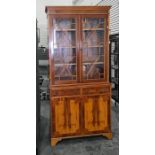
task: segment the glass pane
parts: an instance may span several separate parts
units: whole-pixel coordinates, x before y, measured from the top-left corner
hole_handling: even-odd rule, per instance
[[[83,18],[82,22],[83,30],[83,51],[82,56],[83,54],[83,61],[82,59],[83,65],[83,77],[85,80],[94,79],[103,79],[104,77],[104,48],[103,44],[104,40],[104,19],[102,18]]]
[[[68,19],[61,18],[57,19],[54,19],[53,24],[54,22],[54,41],[53,45],[54,65],[55,76],[55,80],[61,81],[62,80],[76,80],[76,76],[77,72],[76,73],[77,68],[76,61],[76,26],[75,19]]]

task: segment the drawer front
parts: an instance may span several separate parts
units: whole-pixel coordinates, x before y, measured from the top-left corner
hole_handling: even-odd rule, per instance
[[[87,86],[89,85],[86,86],[82,85],[77,87],[77,86],[72,87],[68,88],[66,87],[56,88],[52,88],[51,91],[51,97],[55,97],[53,98],[58,97],[56,98],[63,97],[78,96],[93,95],[97,95],[110,94],[111,92],[111,88],[110,84],[108,85],[91,85]]]
[[[82,95],[98,95],[96,94],[100,95],[110,93],[110,85],[106,85],[108,86],[92,86],[94,87],[90,86],[92,87],[87,87],[82,89]]]
[[[52,98],[53,97],[59,97],[72,96],[79,96],[80,94],[80,89],[78,88],[72,88],[70,89],[55,89],[51,91]]]

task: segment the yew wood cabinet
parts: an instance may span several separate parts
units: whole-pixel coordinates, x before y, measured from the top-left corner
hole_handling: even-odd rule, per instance
[[[111,85],[109,82],[109,14],[110,6],[64,6],[66,7],[58,6],[47,6],[46,11],[48,19],[49,51],[50,79],[50,94],[51,116],[51,145],[54,146],[59,141],[65,138],[81,137],[85,136],[102,135],[110,139],[112,138],[111,125]]]

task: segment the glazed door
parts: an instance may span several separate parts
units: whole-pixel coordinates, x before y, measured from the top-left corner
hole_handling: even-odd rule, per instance
[[[80,104],[79,99],[75,97],[65,98],[66,97],[62,98],[53,99],[53,111],[54,113],[52,118],[53,128],[53,136],[57,137],[58,136],[64,136],[75,135],[80,133]]]
[[[51,33],[51,40],[52,40],[50,44],[51,44],[50,49],[51,47],[51,60],[52,58],[51,72],[53,81],[51,82],[54,84],[69,83],[73,83],[77,82],[78,79],[77,74],[78,73],[77,68],[77,40],[78,42],[77,36],[78,26],[78,22],[76,17],[71,15],[67,16],[63,15],[62,17],[60,16],[56,16],[52,17],[52,22],[51,20],[52,25],[51,28],[52,32]]]
[[[106,46],[105,48],[106,36],[106,18],[101,15],[83,15],[81,19],[81,57],[82,63],[81,61],[82,74],[81,72],[82,77],[83,78],[81,78],[83,82],[100,81],[104,81],[105,79],[106,74],[105,73],[105,60]]]
[[[106,96],[102,96],[103,95],[99,96],[89,96],[85,97],[84,102],[84,125],[85,133],[90,133],[95,132],[93,133],[103,132],[107,132],[109,130],[110,120],[109,115],[110,117],[110,112],[109,110],[110,104],[109,100],[110,98]]]

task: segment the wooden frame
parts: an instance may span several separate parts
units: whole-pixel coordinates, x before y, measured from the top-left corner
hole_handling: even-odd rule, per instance
[[[55,82],[54,77],[55,73],[54,72],[54,58],[52,54],[51,61],[51,65],[52,71],[50,75],[50,76],[52,80],[52,85],[57,84],[77,83],[78,80],[79,82],[79,78],[78,75],[76,76],[76,80],[72,81],[71,80],[67,81],[63,81]],[[78,25],[78,19],[76,15],[70,15],[66,14],[68,15],[65,14],[64,16],[63,14],[63,18],[67,19],[71,18],[75,18],[76,22],[77,22],[76,27],[75,34],[76,32],[76,46],[75,44],[76,48],[75,46],[76,52],[76,54],[78,54],[77,50],[78,51],[79,50],[78,45],[78,39],[79,41],[78,36],[78,30],[79,32]],[[50,41],[51,43],[54,38],[53,37],[53,30],[55,30],[51,27],[53,27],[53,22],[52,22],[53,20],[51,19],[60,18],[62,17],[62,16],[60,16],[56,14],[52,15],[49,16],[50,20],[51,21],[48,21],[52,23],[50,29],[51,29],[51,33],[49,34],[49,38],[51,38],[52,38],[52,40],[50,39],[49,39],[49,43]],[[76,58],[76,63],[80,62],[79,61],[78,58],[79,56],[77,55]],[[49,46],[49,50],[50,48],[49,52],[51,52],[50,54],[51,54],[53,49],[52,50],[51,46]],[[76,68],[76,73],[78,73],[79,69],[78,68],[78,64]]]
[[[111,85],[109,82],[109,19],[109,14],[110,6],[84,6],[70,7],[72,6],[65,7],[59,6],[51,7],[46,7],[46,12],[48,16],[49,50],[50,79],[50,87],[51,121],[51,145],[54,146],[58,141],[67,138],[96,135],[102,135],[110,139],[112,138],[111,125]],[[53,44],[54,40],[53,33],[54,30],[53,21],[54,18],[62,18],[64,19],[75,18],[76,22],[75,35],[76,33],[76,75],[77,77],[75,81],[69,80],[59,81],[55,82],[54,71],[54,65]],[[103,44],[104,54],[104,78],[101,80],[96,79],[90,80],[84,80],[82,75],[83,70],[82,61],[83,43],[82,34],[82,18],[104,18],[104,40]]]
[[[87,82],[85,83],[89,82],[93,82],[98,81],[102,82],[100,81],[106,82],[108,78],[109,71],[108,64],[108,50],[106,45],[108,44],[108,27],[105,26],[108,24],[106,24],[108,20],[108,15],[106,14],[100,15],[102,14],[94,14],[96,15],[92,14],[84,14],[86,15],[81,15],[81,21],[83,17],[84,18],[104,18],[105,22],[104,24],[104,28],[103,28],[105,32],[104,33],[103,43],[104,47],[103,45],[105,55],[104,56],[104,71],[105,69],[104,73],[104,77],[103,80],[96,80],[98,79],[94,80],[96,79],[92,80],[84,80],[82,77],[83,76],[81,72],[81,83],[82,82]],[[81,27],[80,32],[82,31],[82,22],[80,22]],[[82,33],[81,35],[81,38],[80,39],[82,43]],[[82,54],[80,60],[81,58],[81,62],[83,58],[82,59]],[[82,45],[79,46],[82,48]],[[82,61],[81,64],[82,66]],[[81,49],[80,51],[82,51]]]

